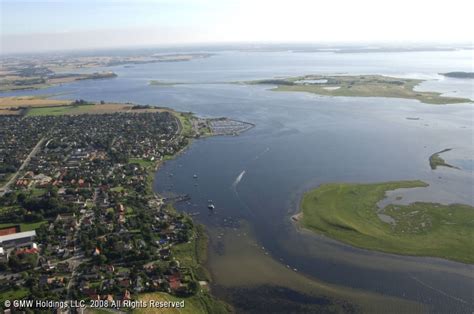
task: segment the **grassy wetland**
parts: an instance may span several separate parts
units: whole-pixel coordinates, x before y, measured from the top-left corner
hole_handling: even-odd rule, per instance
[[[378,208],[377,203],[384,198],[386,191],[402,188],[425,187],[425,183],[421,181],[398,181],[370,184],[359,184],[339,183],[325,184],[305,194],[301,203],[302,215],[299,220],[299,224],[305,228],[341,241],[357,247],[399,254],[438,257],[466,263],[474,263],[474,245],[472,241],[474,234],[474,208],[468,205],[456,204],[445,205],[434,203],[417,202],[407,205],[399,205],[391,204],[382,209]],[[378,214],[389,216],[390,221],[383,221]]]
[[[443,96],[437,92],[423,92],[414,90],[416,86],[424,80],[390,77],[379,75],[355,75],[351,76],[321,75],[306,75],[308,76],[295,77],[280,79],[274,79],[262,80],[247,82],[251,84],[261,84],[276,85],[277,87],[271,90],[277,91],[294,92],[306,92],[328,96],[363,97],[382,97],[412,99],[429,104],[447,104],[473,102],[467,98],[449,97]]]

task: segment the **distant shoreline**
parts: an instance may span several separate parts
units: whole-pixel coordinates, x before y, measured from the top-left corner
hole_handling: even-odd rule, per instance
[[[474,79],[474,72],[463,72],[459,71],[461,72],[456,72],[438,73],[443,76],[451,78],[468,79]]]

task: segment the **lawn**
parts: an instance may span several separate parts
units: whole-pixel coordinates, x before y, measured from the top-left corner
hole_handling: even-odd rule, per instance
[[[8,223],[0,224],[0,229],[18,225],[20,225],[20,228],[21,232],[29,231],[37,229],[42,225],[48,222],[46,221],[39,221],[41,222],[27,223]]]
[[[120,192],[124,191],[124,188],[121,186],[117,186],[115,187],[110,189],[111,191],[116,192]]]
[[[1,291],[0,294],[0,304],[3,305],[6,300],[11,300],[9,301],[17,300],[21,299],[29,295],[29,290],[25,288],[15,289],[10,289],[5,291]]]
[[[153,161],[147,160],[140,158],[129,158],[129,163],[132,164],[137,164],[145,168],[152,166],[154,166],[156,163],[156,161]]]
[[[188,113],[175,113],[175,116],[179,119],[182,129],[181,134],[185,136],[191,136],[193,132],[193,129],[192,124],[190,120],[192,119],[192,114]]]
[[[447,205],[419,202],[406,205],[389,205],[383,209],[383,214],[390,216],[395,222],[391,224],[384,222],[377,215],[377,202],[384,198],[386,191],[402,188],[410,188],[427,186],[423,181],[399,181],[370,184],[347,184],[343,183],[325,184],[305,194],[301,204],[303,216],[300,221],[301,225],[305,228],[358,247],[400,254],[439,257],[467,263],[474,263],[474,207],[458,204]]]
[[[39,188],[32,188],[28,191],[30,191],[30,195],[33,197],[38,197],[42,196],[48,192],[48,190],[47,189]]]

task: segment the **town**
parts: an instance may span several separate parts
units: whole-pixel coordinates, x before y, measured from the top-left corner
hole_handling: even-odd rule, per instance
[[[171,203],[152,192],[152,183],[154,172],[161,161],[177,153],[188,144],[189,136],[184,134],[181,120],[171,111],[140,113],[117,113],[90,115],[28,116],[0,116],[0,298],[47,300],[133,300],[140,293],[160,291],[180,297],[192,296],[206,288],[209,275],[199,263],[199,250],[206,247],[206,237],[201,227],[193,224],[191,218],[175,211]]]

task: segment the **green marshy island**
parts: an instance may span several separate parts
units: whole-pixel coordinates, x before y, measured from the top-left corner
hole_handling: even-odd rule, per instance
[[[397,254],[438,257],[466,263],[474,263],[474,208],[468,205],[458,204],[445,205],[436,203],[417,202],[406,205],[390,204],[383,208],[379,208],[377,203],[385,198],[385,192],[402,188],[415,188],[428,186],[425,182],[415,180],[365,184],[338,183],[324,184],[304,195],[301,204],[301,213],[293,217],[301,227],[357,247]],[[386,216],[389,220],[383,219],[380,215]]]
[[[328,96],[363,97],[380,97],[397,98],[414,99],[426,104],[447,104],[472,102],[472,100],[467,98],[451,97],[442,96],[439,92],[423,92],[413,90],[416,86],[425,80],[402,78],[389,77],[380,75],[357,75],[353,76],[325,75],[306,75],[306,76],[286,78],[270,79],[246,82],[248,84],[276,85],[277,87],[271,90],[276,91],[299,92],[306,92]]]
[[[435,170],[437,167],[442,166],[450,168],[458,169],[460,168],[451,165],[445,162],[445,160],[439,155],[441,154],[453,150],[449,148],[435,153],[430,156],[429,159],[430,166],[432,170]]]

